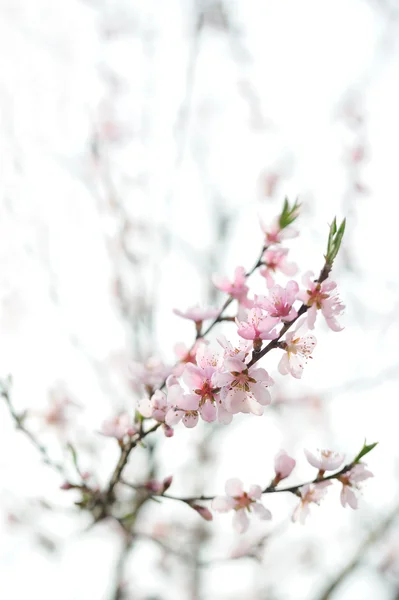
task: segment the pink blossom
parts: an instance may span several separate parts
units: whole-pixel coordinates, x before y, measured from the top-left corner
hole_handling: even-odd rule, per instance
[[[257,485],[250,486],[249,492],[244,492],[242,482],[238,479],[228,479],[225,485],[226,496],[216,496],[212,502],[212,509],[218,512],[227,512],[231,510],[235,511],[233,518],[233,526],[238,533],[244,533],[248,528],[249,524],[248,513],[255,513],[261,520],[269,520],[272,516],[269,510],[264,507],[259,501],[262,495],[261,487]]]
[[[177,309],[173,309],[173,312],[177,315],[183,318],[194,321],[197,324],[201,323],[206,320],[216,318],[221,310],[213,308],[204,308],[197,306],[195,306],[188,309],[184,312]]]
[[[351,508],[356,509],[358,506],[358,500],[353,490],[360,490],[360,483],[373,475],[370,471],[366,470],[366,464],[362,463],[357,463],[348,471],[338,478],[342,484],[342,488],[340,497],[342,506],[344,507],[348,504]]]
[[[259,307],[267,311],[270,316],[280,318],[283,322],[287,322],[291,321],[297,317],[297,312],[293,307],[297,295],[299,290],[299,285],[294,281],[292,280],[287,283],[286,289],[279,285],[276,285],[271,288],[269,293],[269,297],[263,296],[255,296],[255,307]]]
[[[284,450],[280,450],[280,452],[276,455],[274,465],[276,476],[274,481],[274,485],[277,485],[278,482],[286,478],[290,475],[296,464],[296,461],[287,454]]]
[[[265,246],[267,247],[276,244],[281,243],[283,240],[293,238],[297,236],[299,232],[295,229],[289,226],[282,229],[280,227],[278,218],[276,218],[268,228],[260,219],[260,224],[261,228],[265,235]]]
[[[177,395],[167,415],[166,421],[168,425],[174,424],[182,419],[186,427],[193,427],[197,424],[199,414],[206,422],[211,422],[215,420],[217,415],[217,404],[219,400],[218,392],[214,392],[214,387],[212,383],[212,377],[216,371],[220,369],[223,363],[223,358],[213,352],[209,346],[203,345],[197,350],[196,359],[197,365],[187,364],[183,372],[182,377],[184,382],[188,387],[191,393],[185,394],[181,393]]]
[[[312,358],[311,355],[317,343],[315,336],[311,334],[307,334],[302,336],[298,335],[298,330],[301,327],[297,327],[293,332],[287,332],[285,339],[281,344],[285,351],[279,363],[278,368],[279,372],[283,375],[290,373],[295,378],[300,379],[302,375],[304,367],[308,358]]]
[[[310,329],[314,328],[317,312],[317,310],[321,310],[329,327],[334,331],[340,331],[343,329],[337,321],[336,317],[341,315],[345,307],[340,300],[337,292],[334,291],[338,285],[328,277],[322,284],[318,283],[313,280],[313,273],[309,271],[303,277],[303,282],[307,289],[298,293],[297,298],[309,307],[307,311],[307,321]]]
[[[249,357],[253,347],[252,341],[240,339],[238,342],[238,346],[233,346],[231,342],[227,340],[227,339],[224,335],[220,335],[217,339],[218,343],[225,349],[224,358],[232,357],[233,358],[237,358],[241,360],[245,360]]]
[[[235,320],[238,327],[238,335],[247,340],[262,340],[267,339],[269,340],[274,339],[278,336],[277,332],[274,328],[280,321],[280,319],[276,317],[266,316],[260,308],[257,307],[250,310],[247,317],[247,321],[241,321]]]
[[[141,415],[146,418],[153,418],[159,422],[165,422],[165,415],[168,409],[168,403],[166,394],[160,390],[156,390],[150,399],[146,398],[139,400],[137,408]]]
[[[212,280],[215,286],[222,291],[228,294],[242,304],[248,306],[252,304],[250,300],[248,300],[247,296],[249,289],[246,283],[246,272],[243,266],[238,266],[235,270],[235,277],[232,282],[227,278],[216,274],[212,276]]]
[[[273,275],[278,271],[280,271],[287,276],[292,276],[296,274],[298,270],[296,263],[287,261],[287,255],[289,251],[288,249],[278,248],[279,249],[267,250],[263,253],[262,261],[263,265],[259,271],[262,276],[266,278],[268,288],[273,287],[274,283]]]
[[[309,484],[305,485],[300,488],[301,500],[299,504],[294,511],[292,517],[292,521],[304,524],[306,519],[310,512],[309,505],[312,503],[319,505],[321,500],[323,499],[327,491],[326,488],[331,485],[331,481],[324,481],[316,484]]]
[[[131,436],[137,433],[137,429],[132,426],[130,417],[126,412],[117,416],[107,420],[103,422],[101,431],[99,432],[103,435],[109,437],[113,437],[120,441],[126,436]]]
[[[263,407],[271,403],[271,398],[267,387],[274,383],[272,379],[266,371],[262,368],[257,368],[255,365],[249,368],[243,361],[237,358],[227,358],[224,363],[225,372],[216,372],[213,376],[212,380],[214,385],[221,387],[220,395],[225,408],[229,413],[236,414],[240,412],[261,415],[263,414]]]
[[[133,362],[129,364],[130,376],[134,383],[142,384],[151,389],[159,387],[170,373],[171,369],[164,364],[161,360],[156,357],[149,357],[145,362],[141,363],[137,362]]]
[[[339,453],[329,450],[318,450],[318,455],[316,456],[305,448],[304,452],[309,463],[314,467],[318,469],[323,472],[328,471],[332,471],[338,469],[342,464],[344,460],[344,454]]]
[[[208,342],[203,339],[198,339],[191,348],[187,347],[184,343],[177,343],[174,348],[175,354],[179,358],[180,362],[173,368],[173,374],[177,377],[181,376],[186,364],[189,363],[196,364],[196,353],[200,345]]]

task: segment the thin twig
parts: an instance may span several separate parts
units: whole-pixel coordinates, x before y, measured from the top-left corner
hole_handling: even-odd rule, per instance
[[[46,448],[35,437],[24,425],[24,416],[17,413],[14,408],[11,400],[9,390],[5,386],[3,381],[1,384],[0,394],[5,401],[11,416],[13,419],[17,429],[21,431],[30,441],[32,445],[36,448],[41,455],[44,463],[65,477],[67,477],[66,471],[64,465],[56,461],[50,457]]]

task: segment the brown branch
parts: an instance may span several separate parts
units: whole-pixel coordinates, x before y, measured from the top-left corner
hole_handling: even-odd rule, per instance
[[[334,474],[326,476],[321,476],[318,474],[316,478],[310,481],[284,488],[279,488],[272,484],[266,487],[262,490],[262,494],[281,493],[291,493],[297,495],[302,487],[313,484],[317,484],[326,481],[337,479],[342,475],[349,471],[353,467],[355,463],[351,462]],[[182,502],[189,505],[199,501],[212,501],[215,497],[215,495],[211,496],[200,496],[180,497],[167,494],[151,494],[149,491],[149,496],[155,499],[164,498]],[[148,489],[143,485],[138,485],[132,484],[124,480],[119,481],[129,487],[136,490],[139,489]]]
[[[16,428],[22,432],[27,437],[31,443],[37,450],[41,454],[43,462],[47,465],[52,468],[65,477],[67,477],[64,465],[52,459],[49,455],[47,450],[25,426],[24,423],[24,415],[18,414],[13,407],[9,391],[4,383],[5,382],[0,382],[0,395],[5,401],[11,416],[14,421]]]
[[[302,304],[298,311],[297,316],[293,319],[285,324],[278,335],[278,337],[271,341],[261,350],[257,352],[253,351],[251,360],[248,364],[248,369],[252,366],[257,362],[264,356],[273,349],[278,348],[279,341],[282,337],[301,316],[306,313],[309,307],[305,304]],[[320,284],[325,281],[328,277],[332,267],[327,261],[323,267],[317,280],[316,279],[316,283]]]
[[[119,483],[123,471],[126,465],[131,451],[146,437],[158,429],[162,424],[158,422],[146,431],[143,431],[138,437],[134,437],[125,444],[122,448],[119,460],[113,472],[108,485],[105,497],[104,509],[113,501],[115,486]]]

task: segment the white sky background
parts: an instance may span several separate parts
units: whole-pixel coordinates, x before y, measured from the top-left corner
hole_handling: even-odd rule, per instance
[[[366,437],[381,444],[367,461],[376,478],[367,483],[357,513],[339,507],[338,485],[320,508],[316,507],[306,527],[292,526],[265,558],[264,568],[278,600],[312,600],[361,543],[365,531],[397,504],[397,384],[399,361],[397,349],[399,290],[396,241],[399,193],[397,170],[399,130],[399,42],[397,17],[362,1],[231,1],[229,7],[230,28],[228,32],[207,22],[195,43],[192,1],[100,2],[5,0],[0,1],[0,373],[14,375],[14,402],[20,409],[45,410],[50,390],[61,383],[85,408],[72,435],[81,440],[83,431],[98,430],[103,419],[129,400],[125,374],[129,355],[125,330],[112,297],[113,266],[105,239],[112,240],[119,223],[106,209],[103,173],[89,155],[93,131],[108,119],[122,124],[124,140],[106,146],[108,167],[116,190],[134,220],[150,224],[149,235],[132,241],[146,263],[146,276],[133,283],[149,292],[156,281],[156,329],[148,348],[171,362],[175,341],[192,341],[190,325],[171,315],[172,307],[182,308],[206,300],[205,263],[215,241],[215,210],[230,217],[229,238],[218,259],[218,268],[231,275],[237,263],[251,267],[263,243],[256,215],[275,216],[285,194],[302,199],[301,237],[290,244],[302,271],[321,268],[328,224],[335,215],[348,218],[345,248],[334,271],[347,307],[344,333],[334,334],[318,321],[317,348],[301,382],[287,385],[291,395],[321,394],[324,410],[320,417],[308,408],[285,408],[281,417],[271,408],[261,419],[242,416],[218,438],[217,462],[211,477],[196,483],[198,493],[221,493],[226,478],[237,475],[247,483],[266,483],[272,472],[272,458],[281,446],[292,452],[299,464],[297,476],[306,480],[314,474],[305,464],[302,448],[331,447],[353,457]],[[0,532],[0,597],[12,600],[26,596],[64,600],[105,600],[118,545],[117,536],[103,525],[85,536],[77,535],[89,522],[60,515],[42,523],[58,539],[69,536],[58,555],[49,555],[36,545],[29,528],[11,529],[5,517]],[[44,497],[67,507],[73,497],[57,491],[60,481],[42,465],[35,452],[13,429],[4,406],[0,411],[0,502],[5,514],[27,498]],[[203,598],[228,599],[260,597],[263,581],[250,562],[243,561],[206,570]],[[151,566],[157,555],[147,544],[134,553],[131,566],[132,598],[185,598],[183,573],[173,584]],[[187,469],[193,433],[177,428],[174,439],[161,441],[162,475],[174,474],[174,493],[190,493]],[[338,590],[334,600],[394,598],[394,585],[362,570]],[[369,193],[353,194],[347,156],[360,138],[367,148],[367,159],[360,167],[360,178]],[[206,558],[226,556],[234,543],[229,514],[206,526],[220,531],[220,537]],[[102,441],[94,466],[105,482],[118,454],[112,441]],[[278,523],[291,513],[295,498],[265,498]],[[366,119],[358,136],[348,125],[342,110],[351,101]],[[261,174],[277,171],[283,175],[273,199],[263,196]],[[294,565],[303,545],[310,542],[316,550],[309,567],[301,570]],[[156,519],[185,518],[175,506],[158,505]],[[157,234],[158,228],[170,234],[167,252]],[[55,453],[58,445],[51,431],[43,437]],[[192,58],[195,66],[192,86],[186,84]],[[275,376],[277,356],[264,365]],[[87,444],[99,444],[95,435],[85,434]],[[119,84],[112,88],[110,73]]]

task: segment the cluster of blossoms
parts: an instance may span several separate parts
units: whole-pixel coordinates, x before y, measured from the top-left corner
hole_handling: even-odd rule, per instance
[[[302,485],[285,489],[301,498],[292,515],[292,520],[303,524],[310,512],[310,505],[320,503],[334,479],[342,483],[341,498],[342,507],[348,505],[355,510],[358,506],[355,491],[360,489],[359,483],[373,476],[364,463],[353,463],[328,479],[323,480],[323,476],[326,471],[334,471],[343,465],[344,455],[327,450],[319,451],[316,456],[305,449],[305,454],[309,463],[318,469],[316,481]],[[290,476],[296,464],[295,460],[282,449],[275,458],[275,476],[270,485],[264,490],[258,485],[252,485],[248,492],[244,492],[242,482],[237,479],[231,479],[227,481],[225,486],[226,496],[216,496],[212,502],[212,509],[218,512],[234,511],[233,526],[240,534],[247,530],[249,524],[248,515],[252,513],[262,520],[268,520],[272,518],[270,511],[264,507],[260,501],[263,494],[274,492],[279,482]]]
[[[279,374],[301,378],[306,364],[317,344],[313,331],[318,312],[322,314],[329,328],[336,332],[342,329],[338,321],[344,309],[338,295],[336,283],[330,279],[331,268],[340,246],[345,226],[344,221],[337,231],[335,218],[331,226],[324,266],[318,278],[308,271],[302,278],[302,286],[292,278],[283,285],[276,283],[275,278],[278,271],[290,278],[297,273],[298,266],[288,260],[288,249],[281,246],[284,240],[296,237],[298,232],[291,226],[299,213],[296,202],[291,208],[286,200],[281,215],[268,227],[261,221],[264,240],[261,256],[252,270],[247,273],[243,266],[237,266],[232,280],[216,274],[212,278],[214,285],[229,296],[221,309],[194,306],[184,311],[174,309],[175,315],[194,322],[196,335],[194,343],[190,348],[181,343],[175,346],[178,363],[170,369],[154,358],[150,358],[145,365],[134,364],[132,370],[134,386],[143,386],[148,394],[137,403],[138,417],[133,425],[124,414],[104,424],[103,434],[116,437],[122,447],[127,435],[140,437],[141,426],[135,426],[144,419],[152,419],[156,422],[154,429],[161,425],[167,438],[172,436],[176,425],[181,421],[186,428],[194,428],[200,420],[229,424],[237,413],[250,413],[259,417],[271,402],[270,388],[274,382],[269,373],[257,363],[272,348],[283,352],[278,365]],[[343,455],[321,450],[317,456],[305,450],[307,460],[319,470],[316,479],[310,483],[286,489],[299,497],[300,501],[293,514],[293,520],[304,522],[312,503],[319,503],[335,478],[342,483],[341,503],[357,508],[356,490],[360,482],[372,475],[361,462],[355,461],[334,475],[324,478],[325,472],[340,468],[344,459]],[[233,524],[238,531],[243,532],[248,528],[248,515],[253,513],[262,519],[270,519],[272,513],[261,504],[262,494],[276,491],[276,486],[290,475],[295,465],[295,461],[282,450],[275,458],[275,477],[266,490],[255,484],[246,492],[238,479],[229,479],[225,486],[226,496],[213,497],[212,508],[218,512],[234,511]],[[235,323],[236,342],[232,343],[222,334],[217,339],[220,348],[212,347],[205,337],[214,326],[224,320]],[[264,279],[263,288],[260,294],[251,295],[247,279],[257,268]],[[209,521],[213,517],[207,507],[184,500]],[[152,482],[149,490],[162,495],[166,488],[164,482],[157,485]],[[236,309],[233,315],[225,316],[224,312],[235,301]]]
[[[297,236],[297,231],[290,226],[297,216],[298,206],[290,207],[287,202],[280,217],[268,228],[261,222],[264,238],[262,255],[256,266],[266,280],[265,293],[249,297],[248,274],[242,266],[237,266],[233,281],[215,274],[213,280],[216,287],[230,296],[221,310],[196,306],[185,311],[175,310],[176,315],[194,322],[196,330],[196,343],[190,348],[178,343],[176,349],[180,362],[169,370],[157,360],[151,358],[143,367],[136,364],[132,370],[135,384],[144,384],[149,396],[138,403],[138,412],[145,418],[152,418],[162,424],[166,435],[172,435],[174,426],[181,421],[188,428],[194,427],[200,418],[207,422],[217,421],[228,425],[236,413],[250,413],[259,416],[271,401],[269,389],[274,380],[265,369],[257,365],[264,341],[283,351],[278,370],[283,375],[290,374],[297,379],[301,377],[306,363],[316,346],[316,337],[307,330],[314,328],[317,311],[321,311],[331,329],[340,331],[337,319],[344,307],[337,296],[336,285],[328,276],[313,281],[309,272],[303,279],[306,288],[302,289],[296,281],[290,280],[283,286],[275,283],[273,277],[278,269],[289,276],[298,270],[295,264],[287,262],[288,250],[280,247],[283,240]],[[239,340],[234,346],[223,336],[217,338],[222,350],[212,349],[203,336],[203,322],[212,321],[205,334],[218,322],[226,318],[235,322]],[[238,302],[235,316],[223,317],[223,311],[234,301]]]
[[[275,475],[269,486],[263,489],[258,485],[251,485],[246,492],[240,479],[234,478],[225,481],[225,496],[216,496],[212,498],[199,498],[198,501],[211,500],[211,508],[216,512],[223,513],[233,511],[233,528],[239,533],[243,533],[248,529],[250,522],[249,517],[253,515],[262,520],[272,520],[272,514],[262,503],[262,495],[285,491],[297,496],[301,499],[292,513],[292,522],[299,522],[303,524],[310,513],[310,506],[314,504],[319,505],[335,479],[342,484],[341,496],[341,503],[343,507],[348,505],[355,510],[358,506],[358,502],[355,492],[360,490],[360,483],[373,476],[364,463],[355,461],[342,468],[345,455],[328,450],[320,450],[315,454],[305,450],[305,455],[310,465],[318,469],[317,477],[311,482],[286,488],[278,488],[279,483],[290,476],[296,465],[296,461],[282,449],[275,457],[274,462]],[[161,482],[153,481],[145,483],[144,487],[154,494],[162,495],[169,488],[172,481],[170,477]],[[189,504],[193,508],[206,520],[212,520],[212,513],[204,506],[197,503],[195,499],[176,498],[168,496]],[[325,472],[334,471],[341,468],[337,473],[324,477]]]

